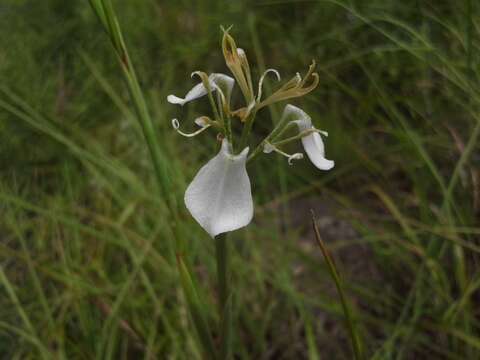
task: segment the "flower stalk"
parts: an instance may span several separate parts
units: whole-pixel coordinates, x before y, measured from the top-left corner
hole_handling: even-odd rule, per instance
[[[256,115],[256,110],[252,110],[247,116],[240,140],[240,148],[247,146],[249,140],[253,125],[254,120]]]
[[[327,134],[313,127],[310,116],[296,106],[286,104],[281,119],[271,132],[255,147],[253,152],[248,156],[257,112],[263,108],[277,102],[306,95],[318,85],[319,78],[313,62],[304,78],[298,73],[262,101],[263,83],[269,73],[275,74],[277,81],[281,80],[280,74],[277,70],[270,68],[263,73],[258,82],[257,93],[255,95],[250,66],[245,51],[237,46],[233,38],[227,30],[223,30],[222,48],[225,61],[233,76],[216,73],[208,74],[197,70],[193,73],[201,78],[201,82],[195,85],[183,98],[172,94],[167,97],[168,102],[182,106],[191,101],[207,96],[211,105],[215,121],[194,122],[203,128],[189,134],[179,130],[178,120],[171,121],[175,130],[183,136],[192,137],[199,135],[209,128],[217,130],[217,140],[222,142],[219,152],[203,166],[199,170],[185,191],[184,202],[191,215],[215,242],[218,289],[218,308],[220,323],[220,359],[228,359],[232,354],[230,341],[232,332],[232,298],[229,286],[229,256],[227,238],[227,233],[245,227],[251,222],[254,213],[250,179],[245,165],[261,154],[277,153],[287,158],[289,164],[304,158],[303,153],[289,154],[277,147],[297,140],[301,142],[308,157],[318,169],[329,170],[334,166],[334,162],[326,159],[323,141],[319,134]],[[243,95],[245,103],[234,111],[231,105],[231,93],[236,82]],[[278,138],[291,128],[298,128],[298,134],[282,140]],[[231,122],[237,119],[243,128],[236,134],[238,126],[233,127]],[[238,135],[238,145],[233,149],[233,143]]]
[[[318,133],[328,137],[328,133],[324,131],[316,129],[307,129],[294,136],[275,142],[272,142],[272,145],[278,146],[285,145],[292,142],[299,140],[309,135],[314,133]]]
[[[229,284],[230,280],[229,265],[229,252],[226,232],[215,237],[216,258],[217,268],[218,294],[218,310],[220,322],[220,343],[221,359],[228,359],[231,353],[232,319],[231,297]]]
[[[228,254],[227,233],[223,233],[215,237],[216,259],[217,267],[217,271],[219,299],[219,312],[221,316],[223,312],[229,295],[228,266],[229,259]]]

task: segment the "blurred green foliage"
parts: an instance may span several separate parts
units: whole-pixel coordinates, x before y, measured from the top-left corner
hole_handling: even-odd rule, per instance
[[[207,102],[200,101],[181,110],[165,102],[167,94],[184,94],[194,83],[190,78],[191,71],[227,72],[220,49],[221,27],[233,24],[232,34],[246,51],[255,75],[272,66],[286,79],[305,70],[313,57],[317,62],[321,81],[317,90],[297,104],[309,113],[318,128],[327,130],[326,155],[337,162],[334,171],[322,174],[306,161],[291,166],[272,155],[262,157],[249,168],[257,206],[254,225],[233,235],[234,314],[237,337],[233,340],[236,357],[244,359],[351,359],[341,307],[310,228],[309,208],[316,208],[328,247],[339,263],[368,354],[372,359],[477,359],[480,353],[479,322],[476,308],[479,300],[480,170],[479,61],[480,7],[474,0],[456,1],[208,1],[113,0],[161,141],[174,170],[179,194],[216,148],[214,132],[185,141],[172,131],[169,120],[174,117],[193,129],[192,119],[208,110]],[[167,240],[171,235],[162,199],[152,196],[154,175],[113,50],[87,1],[37,0],[3,0],[0,4],[0,236],[0,357],[11,359],[76,359],[197,358],[200,353],[181,293],[176,265],[170,261]],[[190,218],[184,218],[189,257],[204,288],[200,290],[207,316],[215,318],[213,243]],[[260,113],[254,129],[261,137],[277,119],[282,107]],[[278,84],[272,80],[266,85],[272,89]]]

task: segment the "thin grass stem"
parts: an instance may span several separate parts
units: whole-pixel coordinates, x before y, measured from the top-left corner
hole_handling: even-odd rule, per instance
[[[312,215],[312,222],[315,234],[315,237],[326,262],[328,270],[334,281],[340,298],[345,317],[346,322],[352,345],[354,356],[356,360],[360,360],[364,359],[361,341],[355,327],[355,321],[349,306],[347,300],[341,279],[337,270],[335,264],[328,251],[320,235],[319,229],[316,222],[315,214],[312,209],[311,217]]]

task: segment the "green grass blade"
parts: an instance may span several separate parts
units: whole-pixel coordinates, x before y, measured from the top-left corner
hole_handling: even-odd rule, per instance
[[[312,222],[317,243],[319,246],[326,262],[330,274],[336,286],[341,301],[350,338],[355,359],[360,360],[364,359],[362,343],[356,330],[355,321],[351,312],[343,287],[342,282],[333,260],[330,255],[320,235],[320,232],[312,209]]]
[[[40,354],[42,358],[47,360],[50,359],[50,355],[45,347],[40,341],[37,333],[30,319],[18,298],[14,289],[12,285],[8,279],[4,271],[3,266],[0,266],[0,282],[6,290],[8,296],[14,305],[27,330],[29,335],[28,337],[37,347]]]
[[[198,294],[191,275],[184,261],[180,255],[177,255],[177,263],[180,275],[180,278],[191,316],[200,341],[203,347],[205,353],[209,359],[218,359],[218,357],[214,344],[211,331],[207,321],[204,315],[204,311]]]

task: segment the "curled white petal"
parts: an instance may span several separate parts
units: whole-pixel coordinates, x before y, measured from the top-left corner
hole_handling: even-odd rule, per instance
[[[220,89],[226,98],[229,99],[234,83],[234,79],[226,75],[219,73],[214,73],[209,76],[209,82],[212,93],[213,92],[218,89]],[[167,101],[172,104],[178,104],[182,106],[191,101],[195,100],[208,94],[208,92],[206,88],[202,82],[196,85],[189,91],[187,93],[183,99],[174,95],[167,95]],[[199,75],[199,71],[196,71],[191,74],[191,76]]]
[[[311,130],[315,130],[314,132],[302,138],[302,143],[306,153],[310,160],[318,169],[325,170],[329,170],[334,167],[334,161],[326,159],[324,145],[321,137],[319,133],[312,125],[310,116],[300,109],[292,105],[286,105],[285,112],[289,111],[289,116],[293,116],[296,120],[292,121],[298,126],[300,132]]]
[[[334,167],[334,161],[325,158],[325,154],[324,145],[320,135],[316,132],[302,138],[302,143],[307,154],[312,163],[320,170],[329,170]]]
[[[233,155],[228,141],[224,139],[219,153],[205,165],[199,171],[186,191],[184,200],[187,208],[198,223],[212,237],[222,233],[232,231],[243,227],[249,224],[253,216],[253,204],[250,181],[246,169],[246,163],[249,147],[245,148],[239,155]]]
[[[176,132],[185,137],[193,137],[198,135],[207,129],[212,125],[210,124],[206,124],[203,126],[198,130],[192,133],[186,133],[182,131],[179,129],[180,125],[178,119],[177,120],[176,118],[171,121],[172,126]]]
[[[167,97],[167,101],[172,104],[178,104],[183,105],[185,102],[185,100],[174,95],[168,95]]]
[[[203,84],[204,83],[200,83],[196,85],[186,94],[184,98],[181,98],[174,95],[170,95],[167,97],[167,101],[172,104],[178,104],[182,106],[187,103],[191,101],[199,98],[204,96],[208,93],[207,90]]]
[[[275,74],[279,82],[281,79],[279,72],[275,69],[271,68],[269,69],[267,69],[262,75],[259,81],[257,97],[257,102],[259,102],[261,98],[262,92],[263,83],[266,76],[270,72]]]

